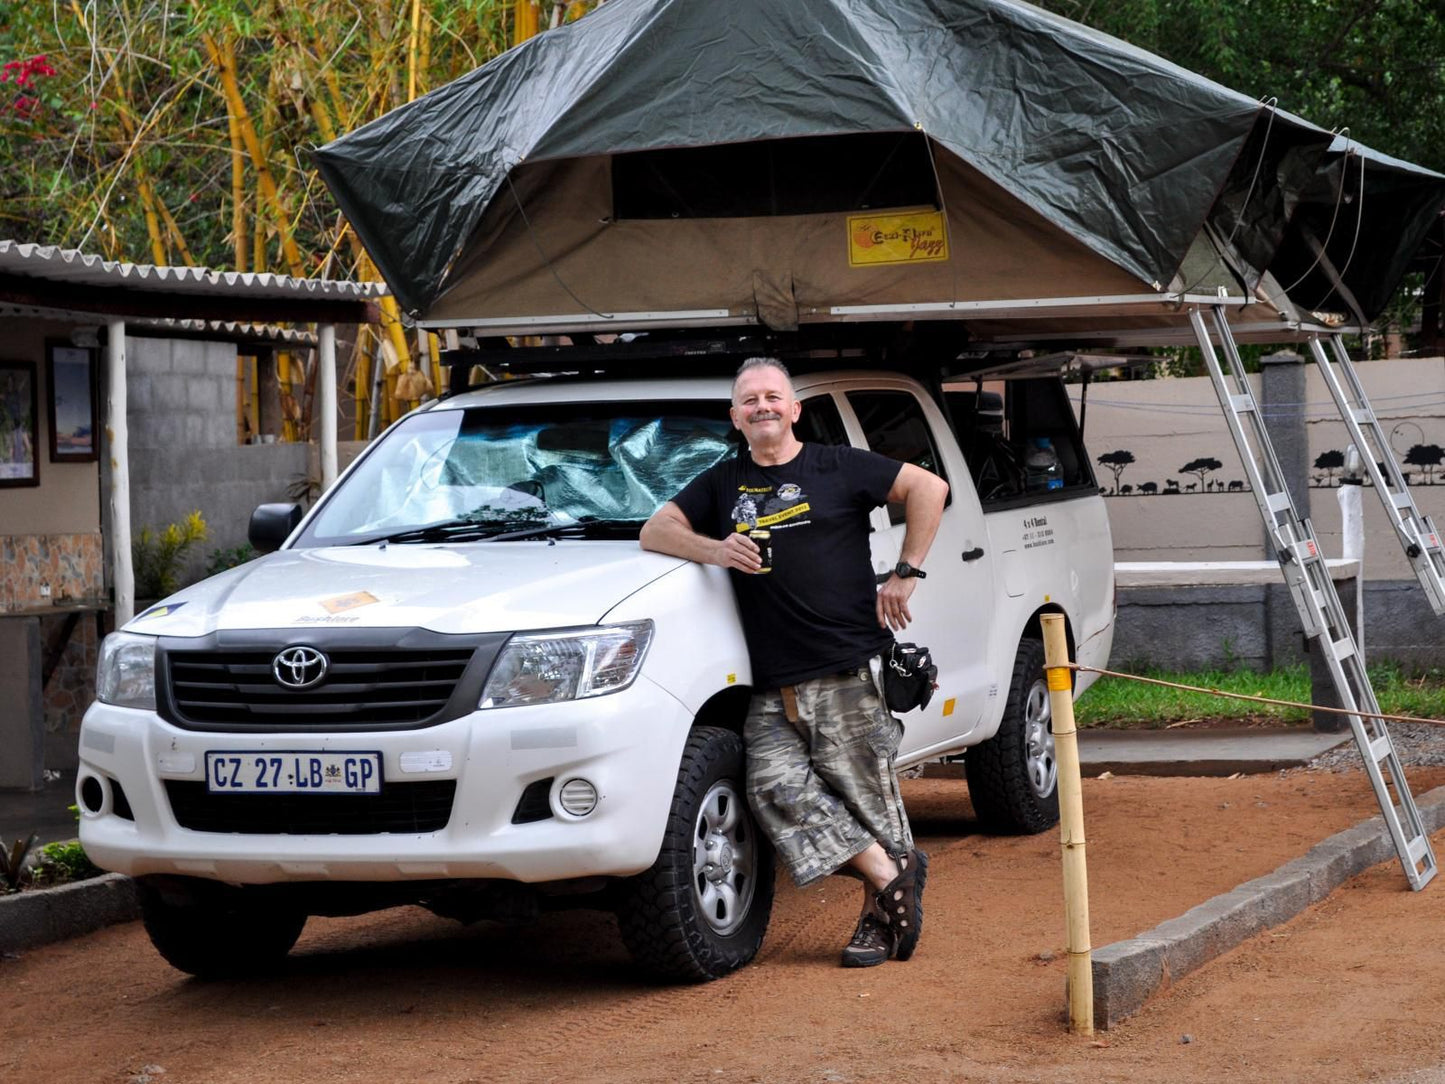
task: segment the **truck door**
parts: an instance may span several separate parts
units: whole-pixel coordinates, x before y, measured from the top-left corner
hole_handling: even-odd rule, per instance
[[[1006,694],[996,679],[990,647],[996,607],[993,570],[981,509],[966,466],[938,407],[916,395],[913,384],[900,381],[897,387],[847,387],[844,396],[866,448],[937,473],[950,483],[950,497],[924,567],[927,575],[909,600],[913,621],[897,638],[930,647],[939,668],[938,689],[927,708],[906,714],[901,759],[917,759],[919,754],[957,748],[961,739],[978,725],[993,699]],[[875,510],[872,556],[881,579],[898,561],[905,530],[902,504]]]

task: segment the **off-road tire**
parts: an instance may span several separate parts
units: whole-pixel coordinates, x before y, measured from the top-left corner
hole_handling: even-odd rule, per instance
[[[622,939],[637,963],[654,975],[672,981],[700,982],[719,978],[747,964],[757,953],[769,923],[774,885],[774,858],[771,846],[756,825],[744,799],[745,757],[741,736],[719,727],[695,726],[684,747],[675,792],[659,856],[652,867],[622,884],[616,910]],[[720,934],[703,910],[694,862],[705,799],[718,786],[731,789],[741,827],[753,847],[751,894],[735,928]]]
[[[1031,758],[1029,742],[1031,728],[1037,742],[1041,723],[1047,732],[1049,699],[1043,668],[1044,652],[1041,640],[1026,638],[1021,641],[1015,659],[1004,714],[996,735],[967,751],[964,761],[970,797],[977,817],[986,830],[1008,834],[1037,834],[1057,824],[1059,817],[1057,770],[1045,773],[1052,781],[1041,795],[1032,780],[1042,755],[1036,750]],[[1048,751],[1043,755],[1052,758],[1052,739],[1044,734]]]
[[[175,968],[203,979],[225,978],[263,974],[277,969],[301,934],[307,918],[304,913],[247,899],[244,891],[218,886],[179,900],[175,893],[158,889],[142,880],[137,885],[144,927],[158,953]]]

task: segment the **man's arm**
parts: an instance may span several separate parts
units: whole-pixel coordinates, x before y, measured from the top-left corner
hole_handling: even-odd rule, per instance
[[[760,552],[756,544],[744,534],[735,532],[723,540],[715,540],[695,531],[684,513],[674,502],[667,502],[652,515],[642,528],[639,541],[645,550],[663,553],[701,563],[712,564],[749,573],[756,572],[761,566]]]
[[[915,465],[905,463],[900,470],[888,495],[888,501],[904,503],[905,532],[899,559],[915,567],[922,567],[938,528],[949,488],[948,483],[938,476]],[[912,619],[907,603],[918,582],[913,576],[902,580],[896,574],[890,576],[878,592],[877,613],[879,624],[897,631],[902,630]]]

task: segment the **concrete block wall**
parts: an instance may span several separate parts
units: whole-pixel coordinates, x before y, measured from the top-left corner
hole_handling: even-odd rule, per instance
[[[199,509],[208,524],[208,537],[188,555],[183,583],[202,578],[208,558],[215,550],[237,547],[245,541],[250,514],[259,503],[286,500],[287,487],[306,474],[308,446],[296,444],[240,445],[236,442],[235,413],[236,348],[232,344],[138,338],[129,340],[127,353],[132,525],[137,534],[143,526],[157,531]]]

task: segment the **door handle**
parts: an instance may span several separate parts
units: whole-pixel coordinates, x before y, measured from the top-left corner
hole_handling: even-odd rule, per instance
[[[981,547],[977,547],[966,551],[962,553],[961,558],[964,562],[971,562],[983,557],[985,550]]]

